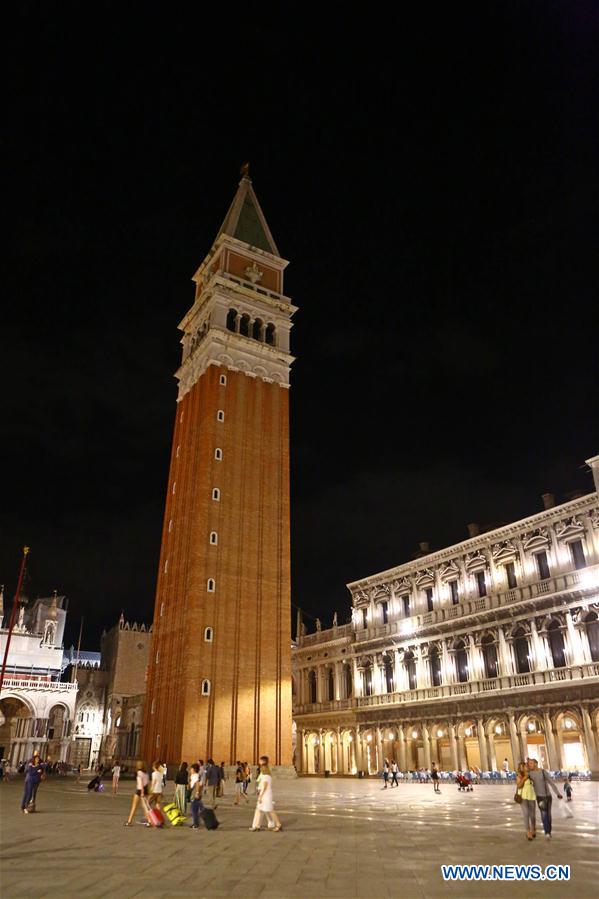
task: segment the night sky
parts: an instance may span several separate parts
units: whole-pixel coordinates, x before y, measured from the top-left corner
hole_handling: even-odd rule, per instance
[[[23,543],[32,546],[26,590],[32,598],[56,590],[69,596],[68,646],[85,615],[83,648],[98,649],[101,630],[112,626],[123,608],[127,618],[151,622],[180,354],[178,322],[193,302],[192,275],[208,251],[237,187],[240,163],[250,160],[253,183],[277,244],[287,260],[286,292],[300,308],[292,334],[292,527],[293,603],[327,622],[335,608],[345,621],[350,605],[345,583],[411,559],[423,539],[436,549],[467,537],[467,522],[498,525],[541,510],[541,493],[553,490],[559,502],[593,487],[584,459],[598,453],[597,372],[598,27],[596,2],[453,3],[440,17],[438,4],[362,8],[367,19],[349,16],[347,5],[282,4],[276,19],[252,10],[206,18],[205,5],[151,8],[146,4],[17,4],[5,31],[8,168],[4,196],[10,230],[2,310],[0,579],[12,599]]]

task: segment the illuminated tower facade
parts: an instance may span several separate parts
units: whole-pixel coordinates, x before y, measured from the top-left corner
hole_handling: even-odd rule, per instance
[[[174,764],[202,757],[232,763],[238,759],[256,762],[260,754],[269,754],[273,765],[291,766],[289,411],[290,332],[295,308],[283,292],[283,274],[287,263],[280,255],[248,176],[243,177],[214,244],[193,278],[196,286],[193,305],[180,324],[184,357],[176,375],[179,385],[159,567],[144,724],[143,756],[149,761],[157,757]]]

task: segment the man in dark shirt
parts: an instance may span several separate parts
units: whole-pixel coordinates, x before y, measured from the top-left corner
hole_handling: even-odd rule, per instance
[[[216,801],[218,794],[218,790],[221,777],[220,767],[216,765],[212,759],[209,759],[207,764],[206,775],[206,783],[212,797],[212,807],[216,809],[217,805]]]

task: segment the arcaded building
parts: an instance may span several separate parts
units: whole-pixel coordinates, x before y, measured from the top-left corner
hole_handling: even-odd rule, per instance
[[[269,755],[274,766],[292,765],[291,720],[289,456],[289,389],[291,317],[296,309],[284,292],[285,261],[280,255],[248,176],[244,176],[210,251],[196,273],[194,302],[181,322],[182,362],[176,374],[179,384],[164,521],[149,664],[142,754],[147,760],[158,756],[172,764],[200,757],[231,763],[240,758],[255,763],[261,753]]]
[[[595,491],[559,505],[546,493],[543,512],[484,533],[471,524],[469,539],[436,552],[424,550],[417,559],[349,584],[352,602],[352,623],[298,636],[293,653],[294,688],[295,760],[298,771],[307,774],[376,773],[385,759],[395,759],[403,772],[435,764],[448,771],[477,767],[484,771],[500,770],[506,758],[512,771],[519,760],[533,755],[548,769],[599,770],[599,456],[586,461],[593,474]]]

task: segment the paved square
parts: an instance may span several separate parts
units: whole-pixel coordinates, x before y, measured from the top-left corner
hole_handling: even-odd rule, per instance
[[[124,828],[134,782],[123,781],[117,798],[109,792],[88,795],[84,784],[76,785],[72,779],[53,778],[40,785],[37,814],[26,816],[19,813],[22,780],[0,786],[0,891],[3,897],[78,897],[235,897],[418,897],[565,897],[596,898],[599,879],[599,783],[574,784],[573,819],[565,820],[555,813],[553,841],[545,841],[540,830],[535,842],[526,842],[519,807],[512,801],[514,787],[483,785],[464,795],[454,786],[443,786],[441,796],[434,796],[431,785],[406,785],[382,791],[379,779],[304,779],[275,782],[275,798],[285,831],[249,833],[255,799],[252,793],[249,807],[232,807],[232,789],[219,803],[217,814],[222,825],[216,832],[167,827],[159,832],[139,826]],[[571,880],[567,883],[443,882],[440,863],[571,865]]]

